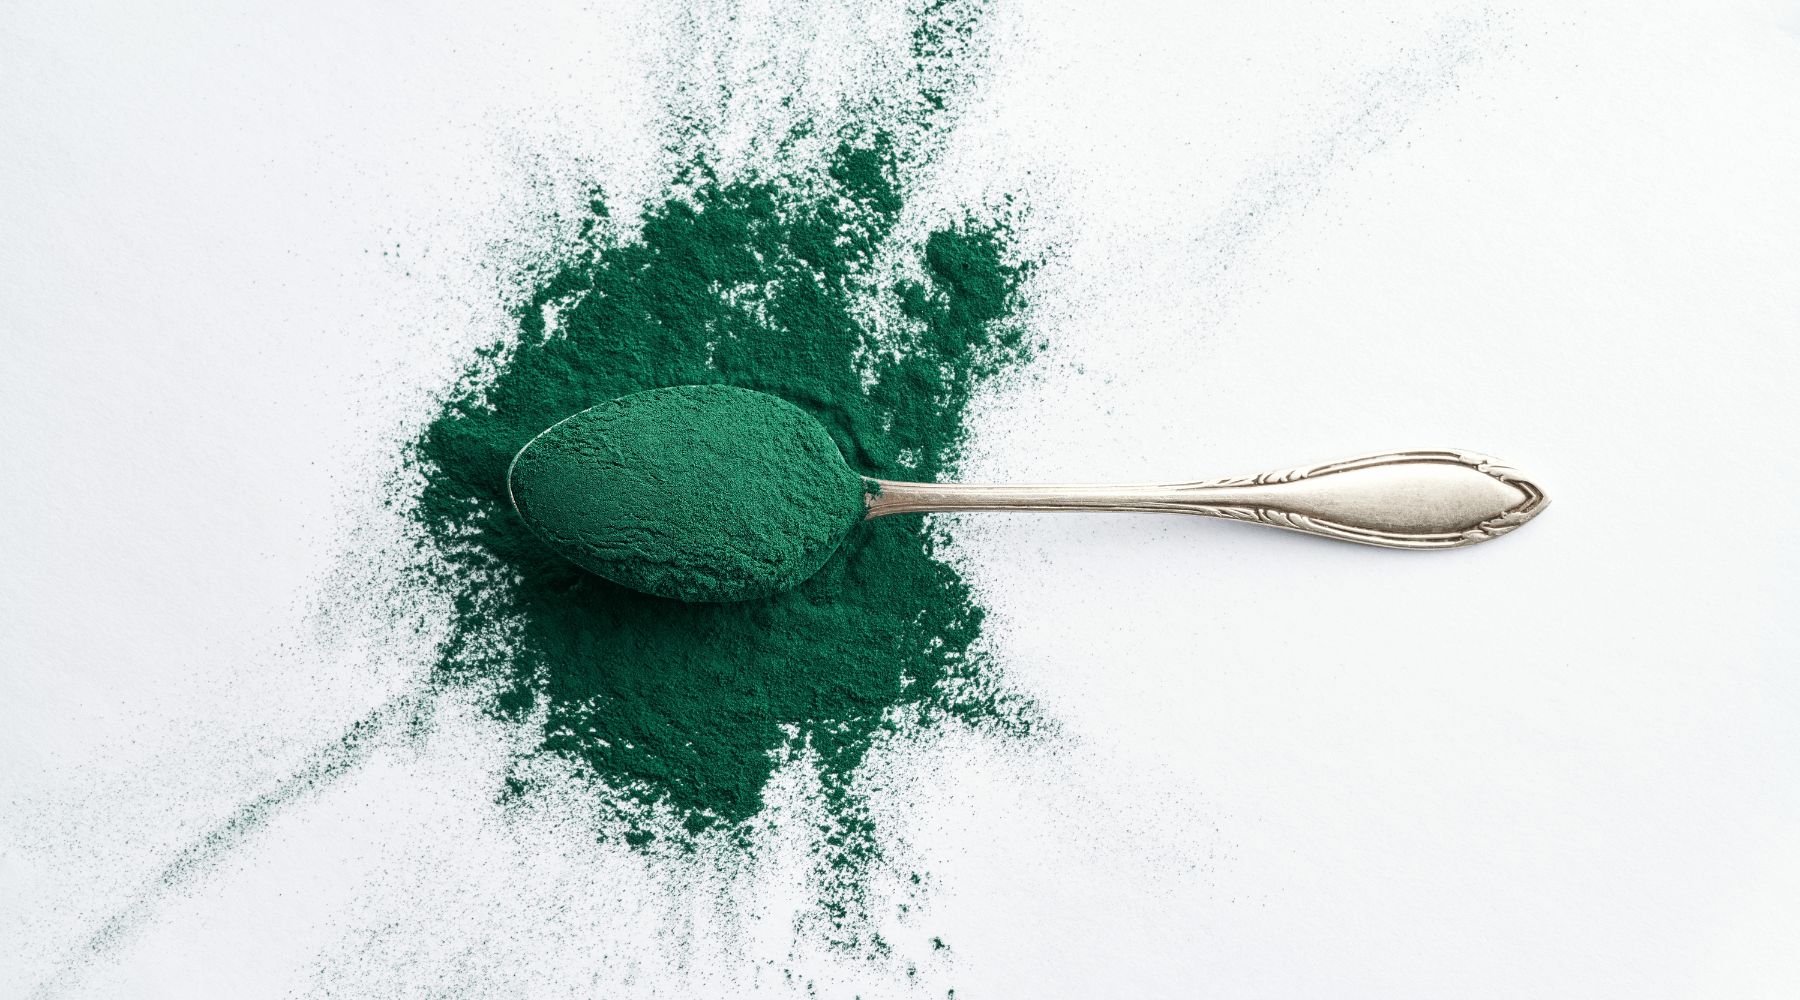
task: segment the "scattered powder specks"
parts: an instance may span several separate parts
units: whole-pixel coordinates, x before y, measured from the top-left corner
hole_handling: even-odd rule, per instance
[[[505,478],[514,453],[541,431],[576,412],[644,389],[699,384],[743,387],[782,398],[818,420],[856,476],[932,480],[955,453],[965,405],[979,381],[1022,359],[1022,330],[1011,318],[1028,266],[1008,253],[1008,229],[975,213],[904,243],[894,232],[905,205],[906,152],[888,129],[850,124],[821,162],[792,164],[776,177],[743,170],[729,179],[697,155],[629,236],[614,224],[597,192],[578,248],[545,273],[519,311],[518,339],[497,344],[416,444],[426,486],[416,512],[444,559],[432,585],[455,593],[455,626],[437,668],[440,682],[475,679],[496,689],[492,711],[513,720],[542,720],[541,745],[514,769],[509,795],[529,801],[544,773],[526,761],[550,754],[575,762],[611,815],[609,834],[646,851],[741,827],[764,807],[764,789],[779,762],[800,751],[817,761],[827,821],[792,835],[818,840],[816,894],[840,945],[880,952],[887,946],[867,929],[861,880],[879,854],[871,817],[850,779],[872,744],[901,725],[931,725],[947,716],[1017,722],[971,649],[984,615],[955,571],[933,556],[934,540],[917,514],[858,524],[822,567],[794,589],[739,603],[694,604],[638,593],[575,567],[531,532],[509,502]],[[967,31],[928,12],[918,44],[942,48],[944,35]],[[859,318],[877,311],[892,318],[878,338]],[[882,254],[912,256],[909,268],[881,267]],[[924,101],[927,124],[943,101],[936,93]]]

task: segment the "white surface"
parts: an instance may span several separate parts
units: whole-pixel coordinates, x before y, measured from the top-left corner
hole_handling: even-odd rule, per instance
[[[196,864],[183,849],[422,672],[430,632],[374,643],[356,621],[308,612],[381,537],[364,508],[394,449],[467,355],[505,322],[483,250],[495,239],[549,239],[528,221],[570,192],[536,183],[543,162],[605,178],[616,199],[653,191],[659,8],[494,5],[486,13],[367,3],[283,14],[229,3],[177,12],[15,4],[0,42],[5,198],[0,286],[8,460],[4,587],[0,993],[89,996],[736,995],[745,991],[957,996],[1788,997],[1800,983],[1800,676],[1796,676],[1794,378],[1800,305],[1800,11],[1790,5],[1526,6],[1273,4],[1002,8],[995,75],[927,186],[942,203],[1019,190],[1030,207],[1025,237],[1058,251],[1032,287],[1033,321],[1053,347],[977,407],[967,479],[1132,480],[1239,473],[1400,445],[1472,447],[1515,461],[1548,484],[1550,512],[1500,543],[1433,555],[1369,550],[1199,519],[987,517],[956,521],[954,553],[990,604],[994,654],[1064,728],[1058,740],[1024,751],[964,733],[894,749],[873,765],[905,849],[933,876],[905,953],[929,939],[914,986],[809,952],[781,927],[793,858],[696,886],[690,873],[595,849],[565,814],[503,817],[491,803],[509,734],[452,704],[422,746],[389,748]],[[774,802],[805,809],[804,770],[785,769]]]

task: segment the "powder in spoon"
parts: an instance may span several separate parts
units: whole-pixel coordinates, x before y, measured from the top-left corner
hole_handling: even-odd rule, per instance
[[[694,385],[643,391],[576,413],[535,438],[516,458],[509,476],[512,499],[529,528],[572,562],[609,580],[646,593],[687,601],[724,602],[765,597],[807,579],[825,563],[864,512],[864,479],[850,470],[828,432],[803,410],[775,396],[726,385]]]

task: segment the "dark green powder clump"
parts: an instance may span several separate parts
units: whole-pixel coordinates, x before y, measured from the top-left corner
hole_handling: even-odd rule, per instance
[[[495,370],[449,404],[418,444],[427,481],[419,512],[445,557],[460,612],[441,670],[500,678],[502,711],[547,707],[544,749],[573,756],[614,789],[677,809],[694,829],[753,816],[789,727],[798,727],[831,779],[845,779],[897,706],[919,714],[987,711],[993,696],[967,655],[983,616],[957,573],[934,557],[920,514],[885,517],[859,525],[817,573],[793,589],[756,600],[719,604],[684,603],[630,590],[576,567],[530,531],[507,497],[507,471],[514,454],[541,431],[573,413],[644,389],[699,384],[734,385],[782,397],[817,419],[855,473],[878,478],[932,480],[950,456],[969,394],[980,378],[1015,357],[1019,332],[1005,323],[1023,270],[1004,255],[1004,229],[968,222],[929,233],[921,252],[925,280],[871,286],[865,279],[901,208],[894,161],[882,146],[845,143],[819,178],[721,181],[701,170],[688,190],[646,209],[638,239],[610,236],[598,200],[586,247],[546,276],[521,311],[519,343],[493,349]],[[908,321],[894,350],[882,350],[856,316],[859,302],[886,296]],[[547,329],[545,306],[556,307],[557,328]]]
[[[596,197],[581,246],[543,276],[520,310],[517,342],[498,345],[417,443],[425,485],[418,512],[443,561],[438,584],[456,594],[456,616],[437,673],[443,683],[475,678],[498,691],[494,710],[510,718],[543,718],[541,753],[564,756],[589,774],[632,845],[654,846],[667,809],[692,832],[739,825],[760,811],[764,786],[784,754],[811,753],[823,780],[831,825],[792,830],[818,843],[823,907],[847,944],[876,947],[858,930],[862,873],[877,855],[868,813],[852,789],[851,776],[876,739],[902,722],[930,725],[947,716],[1017,720],[971,651],[984,616],[958,573],[938,559],[921,515],[892,515],[857,525],[815,573],[788,591],[733,603],[690,603],[642,593],[576,567],[530,530],[507,497],[508,464],[523,444],[567,415],[643,390],[682,385],[732,385],[778,396],[812,416],[858,476],[931,481],[953,455],[969,394],[982,379],[1020,357],[1020,330],[1008,321],[1025,268],[1008,260],[1004,227],[970,219],[929,232],[912,250],[920,279],[878,278],[877,260],[902,208],[897,159],[879,137],[844,142],[815,173],[722,181],[700,163],[662,201],[645,206],[637,235],[619,232]],[[528,793],[537,772],[523,760],[513,773],[512,794]],[[879,341],[862,318],[876,307],[892,318]]]
[[[572,415],[532,440],[515,461],[508,477],[515,508],[538,536],[582,568],[641,592],[687,601],[714,602],[760,598],[794,586],[818,570],[864,513],[863,479],[849,470],[831,437],[804,411],[774,396],[725,385],[670,387],[632,394]]]

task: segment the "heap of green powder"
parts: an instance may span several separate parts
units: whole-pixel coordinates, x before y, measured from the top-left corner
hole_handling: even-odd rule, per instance
[[[910,245],[921,280],[876,279],[878,258],[903,208],[896,158],[880,135],[844,141],[827,162],[795,176],[719,179],[699,161],[661,201],[643,207],[639,232],[621,234],[596,196],[580,247],[543,276],[520,310],[517,340],[496,344],[416,444],[425,486],[417,512],[442,560],[436,585],[455,594],[455,616],[437,668],[440,683],[472,679],[497,692],[494,710],[507,718],[543,720],[538,754],[561,755],[591,776],[598,800],[616,810],[607,829],[646,849],[671,828],[658,816],[673,813],[690,834],[738,827],[761,810],[763,790],[780,758],[804,751],[820,771],[830,823],[792,831],[818,843],[819,904],[843,947],[881,949],[864,906],[864,875],[879,856],[868,809],[854,791],[852,775],[876,740],[901,724],[933,725],[946,716],[1019,722],[972,651],[984,614],[955,570],[937,559],[921,514],[888,516],[859,525],[809,579],[769,597],[726,603],[686,603],[635,591],[575,566],[530,530],[507,496],[508,464],[532,437],[572,413],[643,390],[680,385],[731,385],[779,396],[816,419],[856,475],[932,481],[955,452],[965,406],[980,380],[1020,357],[1020,330],[1008,321],[1025,268],[1008,260],[1005,228],[970,220],[937,228]],[[508,782],[512,795],[531,795],[538,769],[523,757]],[[879,341],[861,320],[873,306],[895,317]]]
[[[539,536],[579,566],[612,581],[646,593],[687,601],[735,601],[763,597],[798,584],[818,570],[864,513],[863,478],[850,471],[831,438],[806,412],[776,397],[729,385],[671,387],[632,394],[572,415],[541,434],[519,453],[509,474],[511,496],[520,515]]]
[[[607,783],[636,797],[673,806],[697,829],[754,815],[787,726],[800,726],[831,777],[847,777],[895,707],[979,712],[989,700],[966,654],[983,616],[955,571],[936,559],[921,515],[890,515],[864,524],[802,585],[763,599],[721,604],[681,603],[627,589],[574,566],[529,530],[507,496],[507,471],[516,452],[540,432],[573,412],[653,387],[732,384],[785,398],[820,423],[855,473],[876,478],[932,480],[951,453],[969,394],[981,377],[1013,356],[1019,333],[1005,324],[1022,271],[1005,260],[1002,231],[969,223],[932,232],[922,246],[926,282],[867,288],[860,283],[902,207],[891,158],[880,145],[844,144],[813,184],[753,179],[722,183],[701,172],[689,191],[646,209],[639,239],[607,238],[604,203],[595,199],[587,247],[548,275],[521,311],[519,343],[494,347],[495,372],[449,403],[418,444],[427,483],[419,510],[448,564],[460,611],[441,669],[500,677],[500,709],[517,715],[542,702],[548,709],[545,748],[575,756]],[[889,296],[910,321],[902,351],[876,354],[853,309],[863,296]],[[555,333],[545,328],[545,306],[559,306]]]

